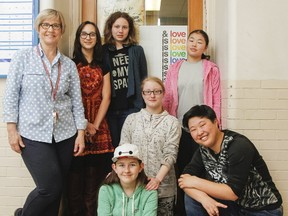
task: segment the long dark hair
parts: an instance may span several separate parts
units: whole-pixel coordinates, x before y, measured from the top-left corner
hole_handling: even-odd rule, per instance
[[[88,65],[88,62],[82,52],[82,47],[80,41],[80,35],[84,27],[89,24],[94,26],[96,34],[96,43],[93,50],[93,58],[91,63],[89,64],[94,67],[97,65],[102,65],[102,49],[101,38],[99,30],[96,24],[90,21],[86,21],[82,23],[81,23],[78,28],[76,32],[74,44],[73,59],[73,60],[76,64],[81,63],[84,65]]]
[[[112,35],[112,27],[115,22],[118,18],[123,18],[128,21],[129,26],[129,30],[128,35],[125,42],[126,44],[135,45],[138,43],[136,37],[136,30],[134,22],[134,20],[128,13],[117,11],[110,15],[106,21],[104,29],[104,40],[105,44],[111,44],[115,45],[115,41]]]
[[[197,34],[201,34],[203,37],[205,41],[206,45],[207,48],[209,44],[209,39],[208,34],[204,31],[200,29],[196,29],[189,33],[188,37],[189,39],[190,35],[195,33]],[[210,56],[208,55],[204,55],[206,54],[202,53],[201,59],[205,59],[209,60],[210,58]]]
[[[120,184],[120,180],[118,176],[114,170],[112,169],[111,173],[109,174],[103,182],[103,184],[111,185],[112,184],[116,183]],[[142,171],[138,174],[137,179],[137,183],[141,185],[146,185],[148,182],[148,178],[146,174],[145,173],[144,169],[142,169]],[[138,160],[139,164],[139,165],[143,162],[140,160]],[[113,163],[115,164],[118,162]]]

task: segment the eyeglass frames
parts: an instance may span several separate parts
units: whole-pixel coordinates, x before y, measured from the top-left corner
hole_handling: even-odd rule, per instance
[[[144,90],[141,92],[145,95],[151,95],[153,93],[155,95],[159,95],[163,93],[163,90],[152,90],[154,91],[148,90]]]
[[[46,23],[41,23],[40,25],[44,30],[48,30],[51,26],[53,30],[58,30],[62,28],[62,25],[57,23],[52,24]]]
[[[80,36],[82,39],[85,39],[89,36],[91,39],[94,38],[92,39],[96,38],[96,33],[94,32],[86,33],[88,32],[82,32],[81,31]]]

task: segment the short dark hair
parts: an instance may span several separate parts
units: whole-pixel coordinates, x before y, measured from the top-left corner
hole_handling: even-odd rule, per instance
[[[189,119],[193,118],[194,117],[204,117],[208,119],[212,122],[213,122],[217,119],[215,111],[210,107],[206,105],[194,105],[190,110],[185,113],[183,119],[182,124],[183,122],[183,127],[187,129],[189,128],[188,123]]]

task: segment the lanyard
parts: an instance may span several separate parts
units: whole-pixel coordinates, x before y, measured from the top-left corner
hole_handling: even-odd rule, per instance
[[[46,64],[45,63],[42,58],[40,54],[40,51],[38,46],[37,45],[37,50],[38,54],[40,57],[44,68],[49,80],[52,91],[52,100],[55,101],[57,92],[59,88],[60,79],[61,71],[61,63],[59,59],[58,63],[58,72],[56,84],[54,89],[54,87],[52,81],[50,77],[50,74]]]

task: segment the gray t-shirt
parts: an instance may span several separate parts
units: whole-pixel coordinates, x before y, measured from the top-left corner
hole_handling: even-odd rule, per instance
[[[203,104],[203,65],[202,60],[196,63],[187,62],[187,61],[183,62],[180,68],[179,74],[178,77],[178,96],[179,100],[177,112],[177,117],[181,124],[182,124],[183,115],[194,105]]]

